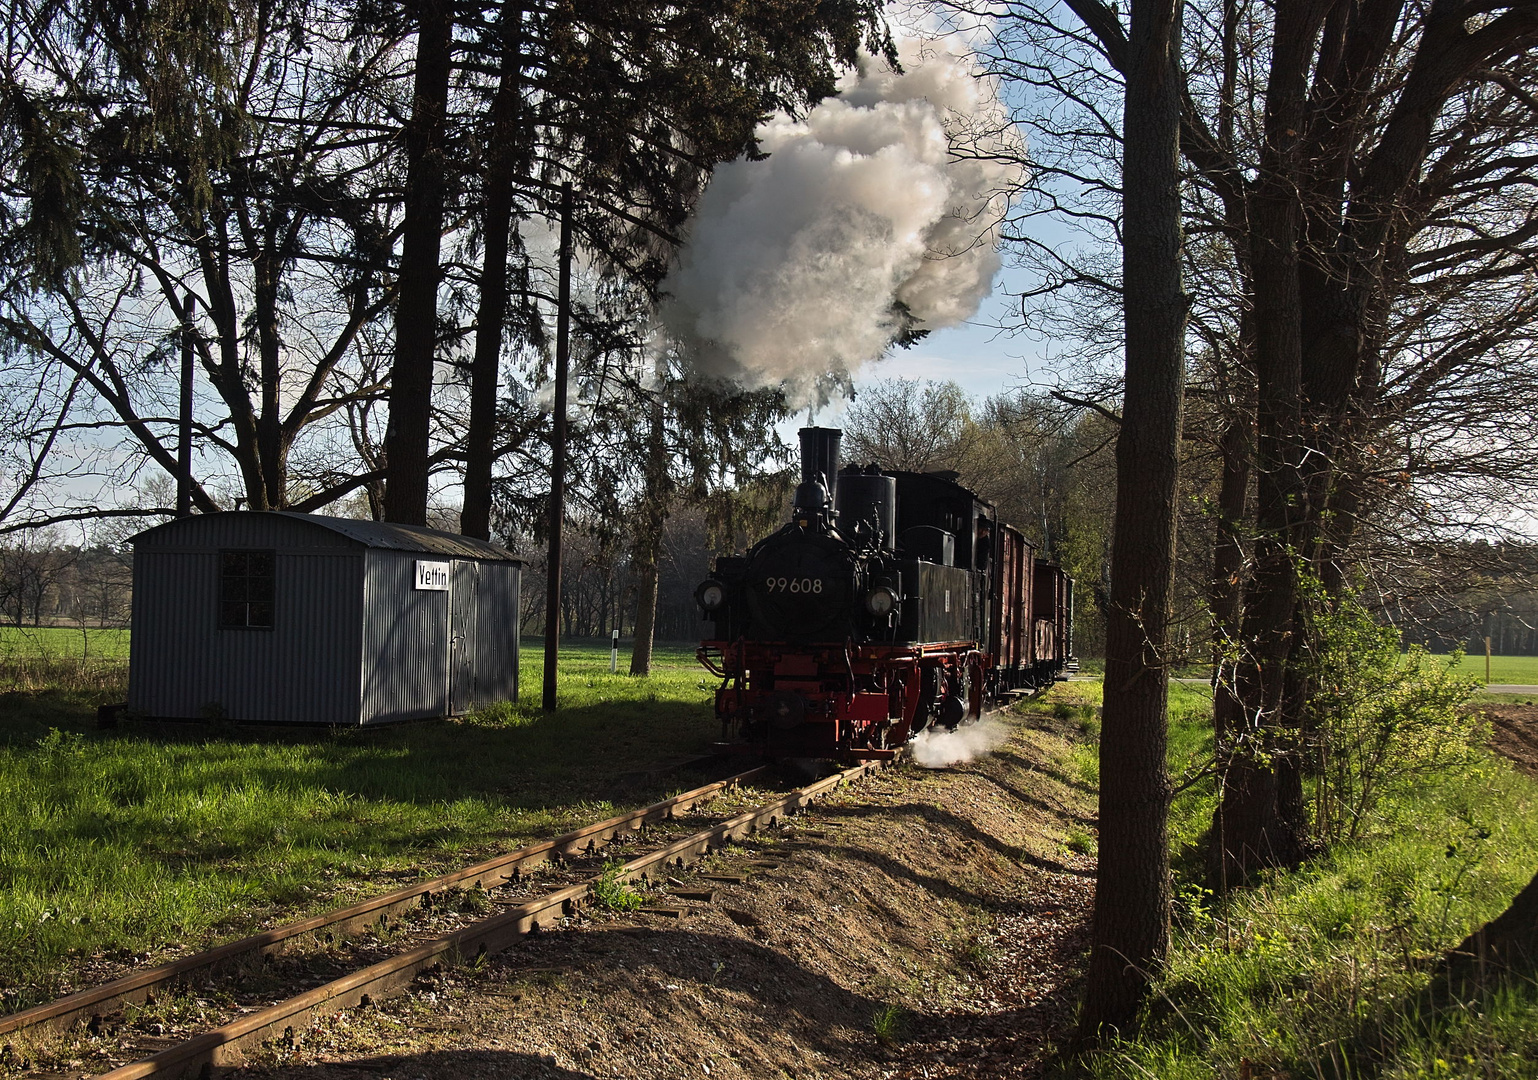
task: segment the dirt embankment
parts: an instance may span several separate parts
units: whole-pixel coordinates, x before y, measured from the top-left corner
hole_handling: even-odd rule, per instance
[[[1486,706],[1482,711],[1490,719],[1492,732],[1491,745],[1498,752],[1514,761],[1519,769],[1532,776],[1538,777],[1538,704],[1501,704]]]
[[[332,1019],[285,1046],[271,1046],[237,1075],[288,1080],[471,1078],[860,1078],[1035,1076],[1049,1042],[1069,1017],[1092,904],[1093,860],[1068,850],[1066,838],[1093,828],[1093,794],[1063,767],[1070,744],[1035,718],[1019,720],[1001,749],[977,763],[931,772],[908,766],[879,775],[819,804],[775,834],[677,876],[687,888],[715,888],[714,903],[667,900],[685,914],[592,912],[483,962],[436,973],[406,997]],[[744,873],[743,882],[705,882],[701,870]]]

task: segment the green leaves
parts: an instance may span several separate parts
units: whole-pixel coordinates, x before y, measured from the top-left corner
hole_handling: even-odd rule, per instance
[[[80,172],[81,151],[67,136],[75,118],[55,100],[37,100],[19,83],[7,79],[0,102],[0,129],[16,134],[17,176],[27,197],[27,215],[24,225],[25,253],[22,257],[32,282],[39,284],[56,281],[81,264],[82,254],[78,225],[86,196]]]
[[[1312,687],[1308,706],[1317,728],[1315,735],[1319,773],[1318,829],[1326,842],[1357,838],[1380,822],[1387,800],[1414,778],[1468,760],[1477,720],[1465,707],[1476,689],[1472,680],[1452,673],[1462,655],[1438,659],[1417,646],[1401,652],[1398,631],[1378,621],[1353,598],[1330,599],[1317,589],[1306,606],[1311,645],[1304,666]]]

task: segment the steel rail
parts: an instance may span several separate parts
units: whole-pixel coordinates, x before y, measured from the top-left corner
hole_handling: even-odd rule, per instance
[[[196,971],[210,968],[248,954],[272,951],[284,942],[306,934],[327,931],[339,934],[369,926],[450,888],[495,888],[515,879],[524,869],[543,864],[553,856],[576,855],[601,847],[616,836],[667,819],[731,787],[748,782],[768,770],[763,765],[659,802],[492,858],[488,860],[338,909],[281,926],[152,968],[142,970],[50,1002],[0,1018],[0,1036],[34,1028],[62,1029],[125,1003],[143,1002],[157,988]]]
[[[100,1075],[99,1080],[132,1080],[213,1075],[214,1069],[241,1063],[246,1050],[274,1034],[297,1031],[317,1019],[362,1004],[372,1004],[409,986],[418,975],[442,962],[503,951],[528,934],[578,909],[598,879],[594,877],[517,905],[493,917],[432,940],[403,953],[237,1019],[145,1058]],[[616,873],[625,880],[649,877],[656,871],[684,865],[731,840],[772,825],[846,782],[882,769],[889,763],[874,760],[849,768],[694,834],[625,862]]]

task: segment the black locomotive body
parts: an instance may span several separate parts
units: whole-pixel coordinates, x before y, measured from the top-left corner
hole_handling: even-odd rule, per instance
[[[802,474],[790,523],[753,546],[746,554],[717,559],[714,576],[700,585],[695,596],[716,631],[698,650],[701,662],[722,679],[715,705],[727,747],[775,756],[815,756],[857,760],[891,756],[904,741],[933,724],[954,727],[981,714],[984,700],[1048,685],[1071,666],[1072,583],[1058,566],[1034,558],[1034,549],[1019,531],[997,520],[993,507],[944,473],[881,472],[873,467],[838,470],[841,431],[808,427],[801,430]]]

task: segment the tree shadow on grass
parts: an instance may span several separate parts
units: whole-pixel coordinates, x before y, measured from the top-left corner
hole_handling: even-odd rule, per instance
[[[1531,1016],[1538,1014],[1538,874],[1498,917],[1481,926],[1437,961],[1426,987],[1366,1020],[1354,1036],[1331,1047],[1311,1068],[1326,1080],[1355,1080],[1403,1069],[1407,1053],[1418,1065],[1425,1049],[1450,1059],[1467,1050],[1470,1064],[1494,1075],[1510,1066],[1514,1048],[1500,1046],[1493,1017]],[[1525,1030],[1529,1055],[1538,1039],[1531,1034],[1531,1023],[1517,1022]]]
[[[1083,781],[1070,776],[1049,763],[1029,760],[1008,749],[994,750],[991,756],[1025,770],[1038,772],[1052,780],[1086,794],[1098,794],[1098,788]]]
[[[260,727],[223,723],[127,723],[111,731],[76,728],[80,747],[131,766],[142,757],[141,775],[173,760],[181,766],[153,777],[161,791],[181,789],[193,793],[222,788],[313,786],[335,794],[395,802],[440,803],[475,797],[516,809],[585,802],[653,801],[717,769],[679,772],[679,762],[707,754],[717,731],[708,703],[613,701],[520,717],[506,724],[440,721],[355,729]],[[24,754],[49,736],[47,727],[12,741],[12,751]]]
[[[973,822],[948,810],[923,803],[873,806],[844,806],[819,809],[819,814],[831,818],[864,818],[894,815],[907,816],[940,825],[984,847],[1008,860],[1048,871],[1082,877],[1094,877],[1092,873],[1035,854],[1023,846],[1008,844],[978,828]],[[859,849],[846,849],[852,854],[857,854]],[[967,902],[965,898],[959,896],[955,899]]]

